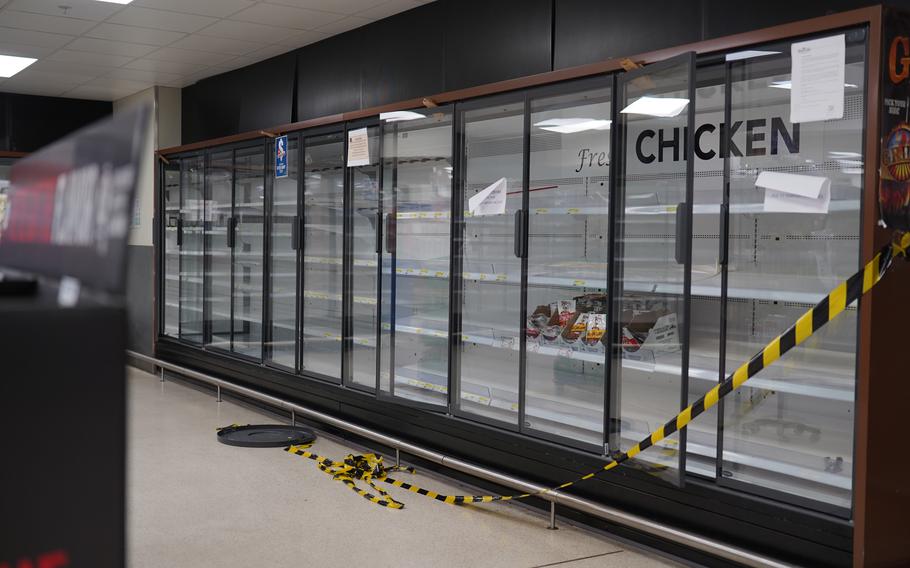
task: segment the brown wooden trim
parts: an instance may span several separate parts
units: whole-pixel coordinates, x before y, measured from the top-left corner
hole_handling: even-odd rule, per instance
[[[623,61],[629,59],[642,64],[654,63],[688,51],[704,54],[739,48],[783,38],[809,34],[832,29],[881,21],[882,6],[872,6],[732,35],[643,53],[629,57],[624,56],[593,63],[426,96],[417,97],[393,103],[262,129],[276,135],[309,128],[372,116],[385,112],[423,107],[423,100],[428,98],[439,104],[447,103],[477,97],[621,70]],[[165,155],[262,137],[262,130],[258,130],[179,146],[161,149],[157,152]]]
[[[880,95],[882,71],[882,17],[880,6],[869,27],[867,73],[866,116],[864,180],[862,205],[863,210],[860,247],[860,266],[866,263],[882,245],[882,238],[877,229],[880,137]],[[869,403],[869,387],[871,379],[871,354],[870,343],[876,294],[872,293],[862,299],[859,314],[859,325],[857,379],[855,392],[853,517],[854,521],[853,544],[853,566],[863,566],[866,524],[868,435]]]
[[[0,151],[0,158],[21,158],[25,157],[30,154],[26,152],[8,151]]]

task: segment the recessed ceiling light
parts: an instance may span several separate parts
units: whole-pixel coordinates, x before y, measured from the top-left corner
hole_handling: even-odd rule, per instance
[[[544,130],[560,133],[568,134],[591,130],[609,130],[611,125],[611,120],[584,118],[553,118],[536,123],[533,125]]]
[[[0,78],[6,78],[11,77],[32,64],[37,61],[37,59],[24,57],[5,55],[0,55]]]
[[[96,0],[98,1],[117,4],[121,4],[123,5],[131,3],[134,0]]]
[[[626,114],[634,114],[647,115],[662,118],[668,118],[678,116],[688,105],[690,99],[682,98],[658,97],[642,96],[619,112]]]
[[[425,115],[411,111],[394,111],[390,112],[380,113],[380,120],[391,122],[421,119],[426,118]]]

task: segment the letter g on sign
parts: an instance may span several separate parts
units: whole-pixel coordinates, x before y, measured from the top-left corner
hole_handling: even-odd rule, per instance
[[[896,85],[910,77],[910,39],[906,36],[897,36],[892,40],[889,52],[889,63],[888,67],[890,80]],[[902,52],[900,58],[898,58],[898,49],[900,47]],[[898,62],[901,66],[898,72]]]

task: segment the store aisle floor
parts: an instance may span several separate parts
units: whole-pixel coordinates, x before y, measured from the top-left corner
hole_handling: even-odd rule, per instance
[[[536,567],[585,568],[589,567],[634,568],[676,566],[672,562],[638,551],[632,551],[599,534],[563,523],[558,531],[547,531],[544,517],[514,505],[449,506],[396,488],[391,489],[407,506],[401,511],[373,505],[319,471],[313,462],[276,449],[244,449],[219,444],[215,438],[215,428],[234,423],[269,423],[275,419],[229,401],[217,404],[212,395],[175,382],[160,382],[156,376],[129,368],[128,489],[128,556],[130,568],[146,568],[362,565],[372,567]],[[452,482],[419,474],[410,476],[416,484],[446,493],[463,494],[468,490]],[[313,450],[333,458],[360,451],[320,436]]]

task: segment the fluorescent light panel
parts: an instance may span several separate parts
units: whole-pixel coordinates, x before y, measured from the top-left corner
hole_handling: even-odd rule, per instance
[[[611,120],[584,118],[552,118],[533,124],[535,126],[545,130],[559,133],[568,134],[591,130],[609,130],[611,126]]]
[[[769,86],[771,88],[784,89],[788,89],[788,90],[792,88],[792,84],[790,80],[773,81]],[[845,88],[858,88],[858,85],[854,84],[846,83],[844,85]]]
[[[685,110],[689,103],[689,99],[683,98],[657,97],[643,96],[638,99],[624,108],[620,112],[624,114],[634,114],[645,115],[662,118],[668,118],[677,116]]]
[[[774,51],[748,50],[743,51],[726,54],[726,61],[734,61],[770,55],[780,54],[782,52]]]
[[[0,78],[7,78],[15,75],[27,67],[34,63],[37,59],[33,58],[5,55],[0,55]]]
[[[421,119],[426,118],[425,115],[412,111],[394,111],[390,112],[380,113],[380,120],[392,122]]]
[[[131,3],[134,0],[95,0],[97,1],[109,3],[119,4],[123,5]]]

